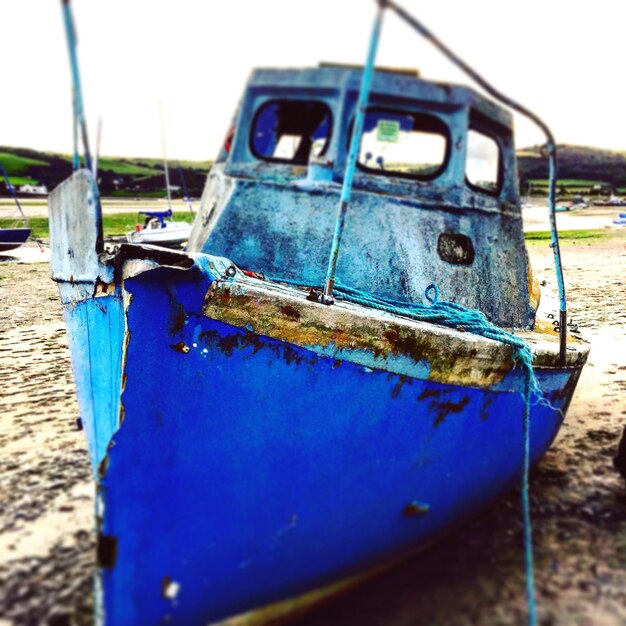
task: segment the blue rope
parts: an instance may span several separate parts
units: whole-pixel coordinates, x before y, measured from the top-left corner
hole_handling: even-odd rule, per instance
[[[526,591],[528,611],[528,621],[531,626],[537,626],[537,611],[535,593],[533,548],[529,490],[530,456],[530,408],[533,371],[532,367],[527,373],[524,397],[523,437],[524,453],[521,492],[521,499],[523,523]]]
[[[336,282],[335,287],[338,299],[373,308],[419,321],[427,322],[461,330],[504,343],[512,347],[515,361],[523,366],[528,373],[530,396],[541,394],[532,365],[533,356],[530,347],[522,338],[495,325],[488,320],[483,313],[452,302],[439,300],[439,291],[433,283],[426,288],[425,296],[431,304],[427,305],[414,302],[384,298]],[[309,287],[300,281],[274,277],[266,277],[271,281],[300,286]]]
[[[528,609],[528,618],[530,626],[536,626],[537,618],[535,594],[532,531],[529,490],[530,454],[530,407],[534,396],[538,398],[541,393],[532,363],[532,351],[525,340],[491,323],[482,312],[452,302],[439,300],[439,290],[435,284],[430,284],[425,291],[425,296],[430,304],[426,305],[419,303],[383,298],[361,290],[349,287],[337,282],[333,291],[337,298],[349,302],[373,308],[414,320],[431,323],[468,332],[506,344],[512,347],[514,360],[525,370],[523,428],[523,467],[521,489],[521,499],[524,534],[526,589]],[[265,277],[270,281],[310,288],[300,281],[274,277]]]

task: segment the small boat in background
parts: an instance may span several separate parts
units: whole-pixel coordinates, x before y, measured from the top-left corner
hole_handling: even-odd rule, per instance
[[[172,208],[164,211],[140,211],[139,214],[146,216],[143,225],[137,225],[136,230],[127,234],[126,238],[129,243],[144,244],[148,244],[171,248],[180,248],[188,241],[191,230],[191,224],[183,221],[176,221],[167,219],[173,216]]]
[[[7,189],[13,198],[17,208],[22,218],[16,220],[17,223],[22,222],[26,226],[18,227],[19,226],[12,227],[0,228],[0,252],[5,252],[16,249],[25,243],[31,234],[31,230],[28,224],[28,220],[20,204],[17,194],[3,165],[0,162],[0,173],[4,180]]]
[[[26,242],[31,233],[31,228],[0,228],[0,252],[5,252],[18,248]]]
[[[512,114],[506,108],[469,87],[430,82],[399,72],[375,69],[374,60],[384,12],[391,10],[423,34],[429,31],[391,0],[379,2],[365,69],[345,66],[255,70],[248,81],[236,122],[209,175],[186,253],[132,243],[105,250],[93,172],[80,168],[50,195],[51,269],[63,303],[78,398],[98,493],[96,509],[98,535],[97,618],[109,626],[144,624],[203,625],[332,585],[407,557],[470,519],[521,481],[529,593],[533,590],[528,489],[528,469],[542,457],[558,432],[588,354],[586,342],[569,337],[554,204],[555,180],[551,175],[549,205],[559,298],[557,315],[540,308],[540,287],[530,268],[522,226]],[[556,171],[556,142],[543,121],[490,87],[431,35],[429,39],[497,100],[534,120],[546,134],[551,173]],[[74,75],[78,68],[68,0],[63,3]]]
[[[167,198],[168,209],[164,211],[142,211],[138,214],[147,216],[143,225],[137,225],[136,229],[125,236],[129,243],[154,245],[162,247],[175,248],[182,248],[188,239],[191,231],[191,223],[170,219],[173,215],[169,169],[166,151],[165,136],[161,103],[159,101],[159,111],[165,183]],[[183,200],[193,216],[191,200],[188,196],[182,171],[179,167],[179,173],[183,184],[184,196]]]
[[[621,207],[626,206],[626,200],[623,199],[613,194],[609,198],[605,200],[595,200],[591,203],[595,206],[616,207]]]

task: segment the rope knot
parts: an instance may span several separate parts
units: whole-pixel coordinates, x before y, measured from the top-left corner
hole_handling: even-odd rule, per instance
[[[424,293],[426,299],[431,305],[435,305],[439,300],[440,295],[439,291],[437,287],[434,283],[430,283],[432,284],[428,285]]]

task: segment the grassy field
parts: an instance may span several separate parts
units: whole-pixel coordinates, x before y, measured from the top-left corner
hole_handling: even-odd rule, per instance
[[[601,181],[578,179],[557,179],[557,186],[576,187],[587,187],[605,183]],[[548,186],[548,180],[544,179],[532,179],[528,181],[533,185]]]
[[[119,236],[134,230],[136,224],[142,221],[136,212],[125,212],[111,215],[105,215],[103,219],[104,236]],[[566,230],[559,233],[560,241],[587,240],[598,240],[614,237],[615,233],[606,229],[582,229],[578,230]],[[29,223],[35,237],[40,238],[49,238],[48,218],[44,217],[29,218]],[[550,231],[525,232],[525,240],[530,243],[538,242],[543,243],[550,240]],[[190,223],[195,219],[190,213],[178,212],[174,216],[175,220]],[[0,219],[0,228],[19,225],[19,219]]]
[[[12,181],[14,175],[18,175],[27,171],[31,166],[38,165],[45,165],[47,164],[43,161],[14,154],[0,151],[0,162],[8,173],[10,173]]]
[[[109,197],[116,198],[131,198],[136,197],[141,199],[158,198],[162,199],[166,198],[166,194],[165,190],[151,191],[144,191],[139,193],[135,192],[131,192],[122,190],[115,190],[109,193]]]
[[[594,186],[599,185],[604,187],[608,184],[603,181],[598,181],[579,179],[559,179],[557,182],[557,192],[559,196],[569,196],[576,195],[582,192],[587,195]],[[545,179],[533,179],[528,182],[532,185],[532,195],[547,194],[549,181]],[[617,187],[614,192],[621,195],[626,194],[626,187]],[[526,192],[526,187],[522,190]]]
[[[13,186],[15,187],[23,185],[37,185],[40,183],[37,179],[30,177],[19,176],[11,175],[9,178]]]
[[[105,215],[103,220],[104,236],[116,236],[123,235],[133,230],[138,223],[142,221],[136,212],[130,212],[128,213],[119,213],[112,215]],[[43,217],[29,218],[29,224],[33,232],[33,236],[40,239],[49,237],[49,231],[48,218]],[[190,223],[193,221],[193,216],[189,213],[181,213],[175,213],[175,221],[184,221]],[[0,227],[11,227],[17,225],[18,221],[10,219],[0,219]]]
[[[155,168],[157,167],[145,165],[139,162],[135,162],[122,159],[116,159],[104,157],[99,160],[99,170],[104,171],[109,171],[119,175],[138,176],[152,176],[160,174],[163,172],[163,168],[162,163],[159,169]]]
[[[581,229],[579,230],[567,230],[559,232],[559,241],[585,240],[596,240],[609,238],[613,236],[613,233],[604,229]],[[528,242],[542,242],[549,241],[551,237],[550,231],[525,232],[525,240]]]

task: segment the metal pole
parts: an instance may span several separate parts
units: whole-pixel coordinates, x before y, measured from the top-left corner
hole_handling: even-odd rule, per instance
[[[99,162],[101,141],[102,129],[102,117],[99,115],[98,120],[96,140],[96,145],[93,163],[93,171],[94,177],[97,181],[98,173],[98,166]]]
[[[168,205],[170,212],[172,212],[171,195],[169,172],[167,160],[166,149],[164,126],[163,117],[162,104],[159,99],[158,105],[160,124],[160,128],[162,148],[164,168],[167,196]]]
[[[65,24],[74,92],[74,99],[77,121],[81,128],[86,167],[91,171],[92,167],[83,103],[81,82],[76,49],[77,45],[77,41],[70,3],[70,0],[61,0],[63,9],[64,20]]]
[[[416,30],[439,50],[455,65],[465,73],[490,95],[504,104],[533,121],[544,133],[547,140],[545,148],[546,155],[549,159],[550,175],[550,181],[548,199],[551,230],[551,245],[553,249],[560,305],[560,364],[565,365],[567,328],[567,314],[566,297],[562,267],[556,219],[556,191],[557,157],[556,143],[550,129],[537,115],[522,105],[500,92],[443,43],[420,22],[408,13],[393,0],[383,0],[385,5]]]
[[[188,190],[182,169],[179,163],[178,168],[179,176],[180,176],[183,193],[184,200],[188,207],[190,211],[192,216],[194,215],[193,207],[191,202],[191,198],[189,196]]]
[[[27,224],[28,224],[28,220],[22,208],[20,203],[16,192],[10,180],[6,171],[0,162],[0,173],[4,179],[7,189],[13,198],[20,213]]]
[[[15,188],[13,186],[3,165],[0,162],[0,173],[4,179],[8,190],[12,196],[21,215],[26,225],[26,226],[30,228],[30,224],[28,218],[24,212],[16,192]],[[37,243],[41,251],[43,252],[43,245],[41,240],[33,235],[31,230],[30,237]]]
[[[75,122],[80,126],[84,152],[85,167],[93,173],[85,115],[84,110],[80,77],[77,54],[77,42],[71,8],[69,0],[61,0],[70,61],[74,96],[75,116]],[[104,249],[104,244],[102,218],[102,212],[97,184],[94,177],[93,184],[94,200],[96,204],[96,226],[97,230],[96,251],[101,253]]]
[[[73,121],[73,171],[80,169],[79,145],[78,136],[79,132],[79,128],[77,111],[75,90],[73,88],[72,93],[72,99]]]
[[[560,346],[559,361],[561,366],[565,366],[566,360],[567,334],[567,309],[562,265],[556,218],[556,194],[557,164],[556,145],[553,145],[552,152],[548,155],[549,163],[549,214],[551,230],[551,245],[553,253],[559,296],[559,332]]]
[[[381,29],[385,3],[379,1],[379,6],[373,26],[366,63],[363,71],[357,108],[346,166],[338,210],[325,283],[323,293],[321,297],[321,302],[328,305],[334,302],[332,295],[333,293],[336,274],[336,268],[346,214],[350,201],[353,179],[359,152],[365,116],[374,70],[374,65]]]

